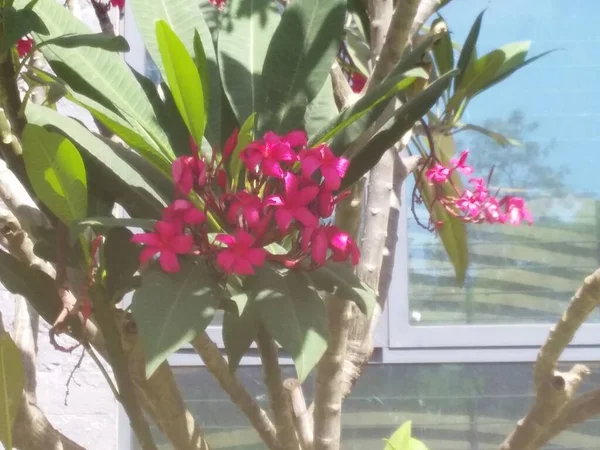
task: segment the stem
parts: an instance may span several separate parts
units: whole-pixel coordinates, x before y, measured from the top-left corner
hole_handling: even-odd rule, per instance
[[[283,385],[288,394],[294,417],[294,424],[303,450],[313,450],[314,435],[313,434],[314,425],[313,420],[312,409],[307,409],[301,383],[297,379],[285,379]]]
[[[259,329],[257,337],[257,344],[261,357],[264,375],[264,380],[268,391],[279,442],[284,450],[298,450],[299,444],[294,425],[291,408],[288,401],[288,397],[283,387],[281,372],[278,360],[278,350],[275,342],[262,325]]]
[[[341,414],[343,395],[343,365],[348,336],[348,330],[351,317],[351,303],[334,296],[328,296],[327,301],[330,337],[327,349],[317,367],[315,400],[314,405],[314,450],[336,450],[340,449],[341,431]]]
[[[232,402],[243,412],[269,449],[273,450],[277,450],[282,447],[277,439],[276,431],[266,412],[259,407],[255,400],[247,391],[235,376],[231,373],[228,365],[218,348],[205,331],[192,341],[192,345],[204,362],[207,369],[219,383],[221,387],[229,396]]]
[[[148,425],[135,393],[135,387],[128,369],[128,362],[120,341],[120,334],[115,322],[112,307],[99,287],[94,286],[89,289],[90,296],[93,300],[94,308],[99,327],[105,337],[106,347],[119,391],[121,402],[130,420],[131,426],[139,443],[143,450],[157,450]]]

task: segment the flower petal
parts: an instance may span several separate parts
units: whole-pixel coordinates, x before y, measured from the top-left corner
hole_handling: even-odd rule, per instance
[[[131,242],[139,244],[144,244],[149,246],[158,247],[162,247],[162,242],[157,232],[152,232],[150,233],[142,233],[133,235],[130,239]]]
[[[321,162],[319,158],[311,152],[312,153],[307,153],[301,161],[302,172],[305,177],[309,177],[321,166]]]
[[[252,248],[247,251],[246,258],[253,266],[262,266],[264,263],[266,255],[266,251],[261,248]]]
[[[176,255],[174,252],[167,250],[162,250],[159,259],[160,264],[162,269],[166,272],[171,273],[175,273],[180,270],[180,266]]]
[[[324,184],[327,189],[331,191],[334,191],[340,188],[341,183],[341,179],[339,173],[335,167],[327,166],[321,166],[321,172],[324,180]]]
[[[312,228],[318,226],[318,220],[316,216],[305,207],[300,207],[293,210],[293,215],[300,223],[306,227],[310,227]]]
[[[227,273],[231,273],[234,264],[236,259],[233,251],[229,250],[223,250],[217,255],[216,262],[221,269]]]
[[[253,269],[251,263],[246,260],[242,259],[238,259],[233,263],[232,268],[232,273],[234,273],[238,275],[252,275],[255,273]]]
[[[289,133],[282,138],[283,141],[287,142],[290,146],[295,147],[303,147],[307,145],[307,136],[304,131],[296,130],[298,131],[293,131]]]
[[[323,230],[318,230],[314,235],[312,241],[312,258],[317,264],[321,265],[325,265],[326,261],[327,252],[328,246],[327,239]]]
[[[286,233],[288,230],[293,219],[292,214],[288,210],[284,209],[278,209],[275,214],[275,221],[281,232]]]
[[[300,205],[304,206],[311,202],[318,195],[319,191],[319,186],[310,186],[304,188],[300,190],[294,200],[294,203]]]
[[[227,234],[218,234],[215,238],[215,240],[220,242],[224,244],[229,247],[235,246],[236,242],[236,241],[235,237]]]
[[[145,264],[149,261],[154,258],[154,256],[158,253],[158,249],[155,247],[147,247],[143,249],[142,250],[140,254],[140,262],[141,264]]]
[[[184,254],[188,253],[192,250],[193,244],[193,237],[190,235],[181,235],[173,238],[169,243],[169,250],[170,250],[176,253]]]
[[[271,176],[277,178],[283,178],[284,174],[278,162],[274,160],[266,158],[262,160],[261,166],[261,170],[265,176]]]

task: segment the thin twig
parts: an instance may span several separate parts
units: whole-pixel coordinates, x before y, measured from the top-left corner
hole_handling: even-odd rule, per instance
[[[75,372],[80,368],[84,358],[85,354],[85,348],[83,348],[80,357],[76,364],[70,373],[68,378],[66,382],[66,386],[64,401],[64,406],[68,406],[68,397],[70,393],[70,384],[72,380],[73,382]]]

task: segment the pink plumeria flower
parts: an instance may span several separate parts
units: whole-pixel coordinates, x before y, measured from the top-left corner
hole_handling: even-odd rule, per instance
[[[26,56],[32,51],[34,44],[34,40],[30,37],[24,37],[18,40],[16,44],[16,49],[18,54],[20,58],[24,58]]]
[[[474,194],[471,190],[465,189],[462,194],[460,198],[455,202],[456,207],[460,210],[466,213],[467,217],[476,217],[478,216],[482,206],[478,195]]]
[[[163,209],[162,220],[168,222],[179,223],[181,226],[186,225],[197,225],[202,223],[207,219],[203,212],[196,208],[194,204],[187,200],[179,199],[174,201],[171,205]]]
[[[335,197],[332,192],[322,188],[317,196],[317,207],[320,218],[329,218],[333,213],[334,209],[336,205],[350,194],[349,190],[342,191]]]
[[[125,0],[110,0],[110,4],[112,7],[116,7],[120,9],[121,11],[124,9],[125,5]]]
[[[426,171],[426,177],[430,182],[435,183],[443,183],[447,181],[450,175],[450,169],[436,162],[431,168]]]
[[[356,244],[347,232],[341,230],[335,226],[330,226],[327,231],[329,242],[329,247],[332,251],[332,260],[338,262],[343,262],[350,259],[353,265],[357,265],[360,258],[360,252]]]
[[[326,227],[319,227],[317,228],[303,228],[301,231],[301,248],[303,253],[311,255],[313,261],[320,266],[324,266],[326,263],[328,249],[329,245]]]
[[[335,156],[329,147],[323,144],[316,148],[303,150],[300,154],[302,172],[305,177],[311,177],[316,170],[320,168],[324,181],[324,185],[327,190],[332,191],[339,189],[343,177],[344,177],[349,165],[349,160],[342,157],[339,158]]]
[[[504,205],[505,209],[506,216],[506,220],[509,224],[514,225],[519,225],[522,221],[526,221],[530,226],[533,222],[533,219],[525,204],[525,200],[519,197],[507,196],[500,201],[500,205]]]
[[[486,222],[491,224],[498,223],[505,223],[506,219],[505,215],[501,210],[498,200],[494,197],[492,197],[487,200],[483,206],[483,211]]]
[[[261,199],[257,196],[246,191],[241,191],[234,196],[228,210],[228,220],[233,224],[237,223],[240,214],[246,221],[249,227],[253,228],[257,226],[260,220],[262,207],[263,207]]]
[[[160,253],[159,260],[161,267],[165,272],[174,273],[179,271],[180,267],[177,254],[187,254],[192,250],[193,244],[193,236],[182,234],[182,230],[179,224],[161,221],[156,223],[155,231],[148,233],[137,234],[131,237],[132,242],[145,245],[140,255],[140,263],[144,264],[151,260],[155,255]]]
[[[217,264],[222,270],[228,274],[247,275],[251,275],[255,273],[253,266],[261,267],[264,263],[266,255],[266,251],[262,248],[257,248],[253,247],[255,239],[252,235],[242,229],[237,229],[234,235],[220,234],[216,236],[216,240],[226,245],[227,248],[219,252],[216,260]]]
[[[238,140],[239,130],[238,128],[235,128],[231,136],[227,139],[223,148],[223,160],[227,160],[234,150],[236,148]]]
[[[466,160],[470,151],[467,149],[462,151],[459,158],[452,158],[450,162],[452,167],[463,173],[465,175],[471,175],[473,172],[473,167],[466,164]]]
[[[172,164],[172,174],[177,190],[184,195],[188,195],[195,185],[202,188],[206,181],[206,167],[204,162],[197,156],[180,156]]]
[[[272,195],[267,198],[265,202],[265,206],[273,206],[277,207],[275,214],[275,220],[279,228],[282,233],[287,233],[291,224],[294,219],[301,223],[304,227],[315,228],[318,224],[318,218],[308,209],[308,205],[315,199],[319,191],[318,186],[309,186],[300,189],[298,178],[293,174],[289,172],[284,176],[285,190],[285,195]]]
[[[297,161],[297,156],[293,148],[306,145],[306,134],[302,132],[293,132],[283,137],[281,137],[271,132],[267,132],[263,140],[252,143],[242,151],[240,157],[250,171],[254,171],[259,167],[264,175],[283,179],[284,173],[280,163],[292,163]]]

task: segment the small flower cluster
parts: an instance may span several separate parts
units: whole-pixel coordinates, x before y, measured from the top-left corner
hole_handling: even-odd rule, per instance
[[[464,150],[458,158],[451,158],[449,167],[436,161],[426,172],[425,176],[429,183],[436,187],[436,197],[433,201],[438,201],[450,214],[470,223],[507,223],[515,226],[525,222],[531,225],[534,221],[522,198],[513,196],[505,196],[500,199],[490,193],[485,180],[478,177],[469,179],[469,184],[473,187],[464,189],[460,192],[453,182],[451,176],[456,170],[466,176],[473,175],[473,167],[467,164],[468,150]],[[448,183],[456,195],[445,195],[441,186]]]
[[[165,209],[153,232],[135,235],[132,240],[145,246],[141,254],[141,262],[146,263],[158,254],[161,267],[167,272],[179,271],[178,255],[189,254],[213,257],[217,267],[226,274],[250,275],[267,260],[276,261],[286,267],[312,269],[326,264],[326,260],[359,262],[358,247],[349,235],[335,226],[321,223],[333,214],[334,207],[348,192],[338,192],[349,163],[347,159],[336,157],[326,144],[308,149],[306,133],[296,130],[282,137],[269,131],[261,139],[251,143],[244,148],[238,148],[238,130],[226,142],[220,160],[213,151],[211,158],[202,154],[191,140],[192,154],[177,158],[171,165],[177,199]],[[270,245],[285,241],[291,250],[285,255],[280,251],[269,252]],[[223,231],[215,236],[209,235],[209,221]],[[245,169],[238,174],[231,168],[241,163]]]

